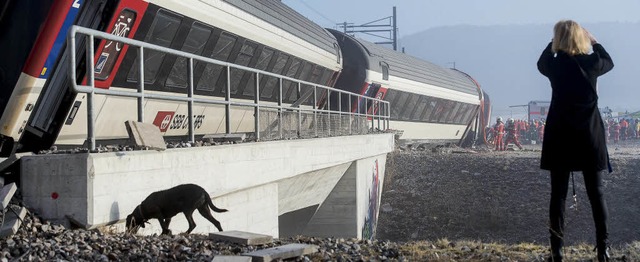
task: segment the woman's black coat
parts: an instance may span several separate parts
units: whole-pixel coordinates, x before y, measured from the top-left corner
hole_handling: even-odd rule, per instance
[[[546,170],[563,171],[601,171],[609,168],[608,156],[604,126],[598,108],[597,77],[604,74],[613,68],[613,63],[610,56],[600,44],[593,44],[593,53],[586,55],[578,55],[572,56],[560,50],[554,57],[550,43],[542,53],[537,64],[539,71],[550,79],[552,90],[552,97],[544,132],[541,162],[541,168]]]

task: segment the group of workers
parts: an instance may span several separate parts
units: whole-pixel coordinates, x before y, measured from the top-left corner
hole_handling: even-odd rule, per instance
[[[519,140],[519,136],[528,141],[542,141],[544,134],[544,121],[536,120],[532,120],[528,121],[509,118],[505,124],[500,116],[498,117],[494,126],[489,131],[492,135],[492,139],[496,151],[501,151],[506,150],[508,144],[512,143],[516,145],[519,149],[523,149],[522,145]]]
[[[634,139],[640,139],[640,118],[635,119],[629,119],[623,118],[621,119],[611,118],[606,121],[604,121],[605,125],[605,129],[607,133],[607,140],[613,139],[613,143],[617,143],[621,140]]]
[[[495,146],[495,151],[504,151],[510,143],[514,144],[521,149],[523,148],[519,138],[522,138],[526,141],[531,141],[542,142],[544,135],[544,128],[545,124],[543,120],[521,120],[509,118],[505,124],[501,117],[497,117],[496,123],[491,127],[489,127],[488,133],[490,134],[489,139]],[[634,119],[618,118],[610,118],[604,121],[607,140],[613,140],[613,143],[617,143],[621,140],[634,139],[640,139],[640,118]]]

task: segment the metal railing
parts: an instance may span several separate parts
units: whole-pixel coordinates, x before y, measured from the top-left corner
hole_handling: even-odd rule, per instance
[[[190,142],[195,142],[194,120],[193,109],[194,103],[213,105],[221,105],[225,107],[225,130],[227,134],[231,132],[231,107],[254,107],[255,140],[260,141],[260,119],[261,109],[277,110],[277,120],[279,137],[283,139],[282,128],[284,111],[297,113],[297,130],[299,135],[302,128],[302,114],[313,114],[314,135],[318,135],[318,116],[326,116],[329,120],[326,124],[331,136],[331,117],[336,116],[340,117],[339,125],[342,126],[342,120],[344,116],[348,116],[349,127],[348,134],[352,134],[351,123],[355,118],[363,118],[371,121],[370,129],[377,127],[381,131],[389,128],[390,109],[389,102],[337,89],[268,72],[205,57],[186,52],[163,47],[78,26],[72,26],[68,36],[68,51],[71,56],[70,73],[72,88],[76,93],[87,93],[87,139],[91,150],[96,150],[94,96],[98,94],[103,95],[137,98],[137,122],[144,122],[144,105],[145,99],[185,102],[188,107],[188,131]],[[138,78],[139,84],[136,91],[125,91],[95,88],[94,42],[96,38],[118,42],[137,48],[138,56]],[[144,54],[147,49],[165,53],[188,59],[188,93],[184,96],[167,93],[151,93],[145,92],[144,64]],[[205,96],[194,96],[194,60],[200,62],[222,66],[226,68],[226,87],[225,100],[218,100]],[[255,73],[255,84],[252,104],[246,99],[231,98],[231,68]],[[304,88],[313,88],[313,105],[305,107],[300,105],[296,106],[283,103],[282,93],[284,80],[296,83],[299,94]],[[87,85],[79,85],[76,76],[76,35],[83,35],[90,40],[86,42],[87,72]],[[260,99],[260,76],[270,76],[278,79],[278,99],[277,104],[268,104]],[[318,108],[318,91],[326,92],[326,109]],[[364,102],[364,113],[360,112],[360,107],[358,104],[356,112],[351,112],[352,101]],[[331,93],[338,93],[338,108],[331,108]],[[346,111],[342,110],[342,98],[347,95],[350,108]],[[372,102],[372,110],[367,109]]]

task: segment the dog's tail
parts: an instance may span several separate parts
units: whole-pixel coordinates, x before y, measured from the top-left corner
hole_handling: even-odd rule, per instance
[[[210,208],[214,211],[220,213],[229,211],[226,209],[221,209],[216,207],[213,203],[209,195],[207,193],[207,202]]]

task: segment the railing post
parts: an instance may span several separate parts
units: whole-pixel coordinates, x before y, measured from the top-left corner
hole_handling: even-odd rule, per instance
[[[283,139],[283,123],[284,123],[283,119],[282,98],[283,80],[281,77],[277,79],[279,79],[278,92],[278,122],[279,120],[278,129],[280,139]]]
[[[254,101],[255,105],[254,110],[254,121],[255,129],[256,141],[260,141],[260,106],[259,101],[260,95],[259,91],[260,91],[259,85],[260,73],[256,72],[255,82]]]
[[[365,112],[367,116],[367,118],[371,115],[371,130],[372,132],[375,128],[375,119],[373,110],[374,108],[373,101],[371,101],[372,105],[372,112],[373,113],[369,114],[368,111],[369,98],[367,97],[366,96]]]
[[[301,138],[302,136],[302,112],[301,114],[302,102],[298,107],[298,119],[297,128],[298,138]],[[300,99],[301,84],[299,81],[297,84],[297,89],[298,99]]]
[[[374,101],[374,115],[376,115],[377,123],[377,127],[380,131],[381,130],[381,126],[380,117],[381,116],[380,111],[380,103],[381,105],[380,101]]]
[[[88,125],[88,129],[89,149],[92,151],[96,150],[95,129],[95,119],[94,104],[95,86],[94,63],[94,36],[89,34],[89,40],[87,43],[87,47],[88,70],[87,74],[89,79],[89,85],[91,88],[91,92],[87,94]],[[75,63],[75,60],[70,62]]]
[[[342,127],[342,109],[341,102],[342,92],[338,92],[338,103],[339,121],[338,129],[339,131],[339,135],[342,135],[343,130]]]
[[[314,133],[314,137],[318,137],[318,126],[317,117],[318,111],[317,102],[318,104],[317,97],[317,86],[314,86],[313,89],[313,98],[314,96],[313,103],[313,119]]]
[[[226,134],[230,134],[231,132],[230,119],[230,113],[231,85],[231,78],[230,67],[228,64],[226,67],[226,74],[227,78],[226,91],[225,102],[226,100],[225,111],[225,126]]]
[[[352,94],[348,94],[349,116],[349,135],[352,135],[352,128],[354,117],[352,110],[352,98],[351,100]]]
[[[195,141],[194,113],[193,108],[194,102],[193,98],[194,92],[194,87],[193,64],[193,58],[189,58],[189,68],[188,66],[189,74],[189,84],[188,95],[189,99],[188,104],[188,118],[189,138],[189,142],[194,143]]]
[[[144,104],[144,48],[141,46],[138,50],[140,61],[139,68],[139,82],[138,91],[141,95],[137,100],[137,121],[139,122],[143,122],[144,120],[144,112],[143,108]]]
[[[331,112],[330,114],[331,108],[331,102],[330,98],[331,94],[331,90],[328,89],[327,92],[327,130],[327,136],[331,136]]]

